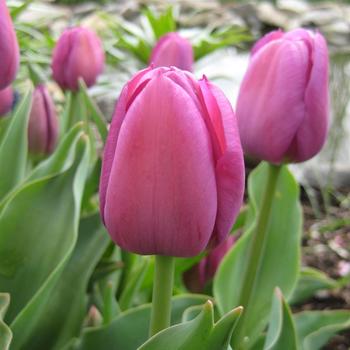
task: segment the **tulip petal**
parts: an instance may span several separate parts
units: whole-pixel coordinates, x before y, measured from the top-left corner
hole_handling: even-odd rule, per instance
[[[131,105],[125,117],[120,130],[106,195],[104,214],[105,224],[114,241],[124,249],[143,254],[162,254],[172,256],[194,256],[205,248],[210,238],[214,226],[217,209],[216,199],[217,195],[211,142],[205,125],[193,101],[184,90],[164,75],[158,73],[145,87]]]
[[[239,212],[243,200],[244,188],[244,163],[242,150],[235,116],[230,103],[221,91],[216,86],[205,80],[201,80],[200,84],[207,110],[210,116],[213,127],[207,129],[216,133],[215,139],[220,142],[221,152],[216,159],[216,175],[218,199],[218,208],[215,226],[211,240],[211,244],[216,245],[223,241],[231,229],[235,219]]]
[[[326,140],[329,124],[329,103],[328,80],[328,52],[327,45],[324,38],[320,34],[316,33],[313,38],[312,57],[311,56],[312,66],[309,81],[306,88],[305,95],[305,104],[306,112],[303,121],[298,129],[296,136],[286,155],[295,162],[301,162],[311,158],[319,152]]]
[[[113,162],[117,143],[122,122],[123,122],[125,115],[128,93],[128,84],[123,89],[118,99],[112,121],[110,126],[109,131],[104,150],[100,181],[99,187],[100,209],[101,216],[104,223],[105,221],[104,216],[106,197],[106,193],[110,176],[112,166]]]
[[[265,35],[259,40],[256,43],[253,47],[251,51],[251,55],[253,55],[262,48],[262,47],[275,40],[277,40],[283,37],[284,36],[284,32],[281,30],[276,30],[271,32],[270,32]]]
[[[155,67],[159,67],[163,66],[168,67],[174,66],[178,68],[183,70],[192,71],[193,67],[193,51],[191,43],[186,39],[182,37],[176,33],[169,33],[161,37],[152,51],[151,56],[150,63],[153,63]]]
[[[1,31],[0,40],[0,53],[1,57],[0,72],[0,90],[6,88],[15,78],[18,69],[19,63],[19,49],[15,31],[13,25],[5,0],[0,0],[0,27]]]
[[[310,69],[309,48],[303,41],[275,40],[264,46],[252,56],[251,62],[240,89],[237,106],[237,114],[241,138],[244,151],[249,155],[275,163],[280,163],[291,144],[296,133],[304,118],[305,111],[304,94]],[[288,111],[287,116],[284,111]]]

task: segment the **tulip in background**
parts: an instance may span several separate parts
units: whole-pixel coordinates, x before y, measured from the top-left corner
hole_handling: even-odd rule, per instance
[[[285,162],[301,162],[311,158],[320,151],[326,139],[329,121],[328,68],[328,52],[325,40],[321,34],[302,29],[297,29],[290,32],[275,31],[267,35],[257,42],[252,51],[251,58],[248,69],[241,86],[237,104],[237,115],[242,145],[246,154],[255,158],[268,161],[277,164]]]
[[[79,89],[79,78],[82,78],[87,86],[89,87],[95,84],[97,78],[104,68],[105,57],[101,41],[95,33],[87,28],[79,27],[74,27],[66,30],[59,39],[53,53],[52,63],[53,77],[62,89],[66,89],[75,91]]]
[[[226,239],[213,249],[198,263],[188,270],[183,274],[183,279],[186,286],[191,292],[195,293],[199,293],[204,292],[206,285],[211,282],[222,260],[226,254],[232,247],[236,241],[236,237],[230,234]]]
[[[100,207],[103,221],[113,240],[125,250],[145,255],[156,254],[156,260],[150,333],[154,334],[169,325],[174,264],[172,256],[188,257],[197,255],[207,247],[217,245],[225,239],[241,206],[244,188],[244,162],[235,117],[229,102],[218,88],[205,79],[197,81],[191,73],[172,68],[148,68],[135,75],[122,90],[110,128],[104,153],[100,185]]]
[[[41,155],[47,155],[53,152],[57,142],[58,132],[58,120],[54,103],[47,89],[44,85],[38,85],[34,91],[32,108],[29,117],[28,136],[29,150],[32,154]]]
[[[169,33],[161,37],[152,51],[150,62],[152,64],[156,67],[164,66],[168,67],[173,66],[177,67],[177,68],[189,71],[193,71],[194,56],[193,51],[192,45],[189,41],[178,34],[179,33]]]
[[[0,55],[1,59],[0,70],[0,89],[3,89],[9,85],[15,78],[18,69],[19,63],[19,49],[17,40],[12,21],[5,0],[0,0],[0,31],[1,29],[0,38]]]
[[[14,92],[12,86],[10,86],[2,90],[0,90],[0,117],[2,117],[4,116],[11,111],[12,107],[14,103]]]

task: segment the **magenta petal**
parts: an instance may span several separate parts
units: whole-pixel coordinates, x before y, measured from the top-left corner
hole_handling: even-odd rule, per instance
[[[105,210],[106,193],[110,176],[112,166],[113,162],[121,125],[123,121],[125,116],[127,100],[128,92],[128,84],[123,89],[118,99],[112,121],[110,126],[109,131],[104,150],[103,157],[101,173],[99,188],[100,206],[100,211],[103,222],[105,222],[104,216]]]
[[[328,80],[328,52],[325,40],[320,34],[316,33],[314,37],[311,60],[312,64],[309,81],[306,88],[305,95],[305,117],[297,132],[294,142],[288,155],[294,162],[301,162],[311,158],[318,153],[324,144],[326,139],[329,125],[329,103]]]
[[[15,78],[18,69],[19,63],[19,49],[15,31],[13,25],[5,0],[0,0],[0,91],[10,85]]]
[[[193,55],[193,51],[191,43],[186,39],[181,36],[177,33],[168,33],[159,39],[151,54],[150,63],[154,64],[155,67],[159,67],[163,66],[168,67],[174,66],[178,68],[183,70],[192,71],[194,58]]]
[[[10,113],[14,100],[14,92],[12,86],[8,86],[7,88],[0,90],[0,117],[5,116],[9,111]]]
[[[106,195],[104,214],[105,224],[114,241],[123,248],[133,252],[144,254],[159,254],[173,256],[194,256],[204,249],[210,238],[214,226],[217,209],[216,199],[217,195],[210,139],[204,123],[193,101],[183,89],[157,71],[156,75],[139,94],[130,107],[125,117],[120,130]]]
[[[248,155],[275,163],[279,163],[283,161],[286,152],[290,146],[295,135],[304,118],[305,111],[304,94],[310,68],[309,53],[308,47],[303,41],[277,40],[271,42],[263,47],[253,56],[246,74],[241,86],[237,104],[237,116],[243,149]]]
[[[232,109],[231,105],[220,89],[205,80],[201,80],[200,86],[203,93],[204,99],[214,127],[208,129],[216,132],[215,138],[220,141],[222,149],[216,160],[216,176],[218,199],[218,208],[216,221],[211,241],[215,246],[223,241],[231,229],[235,219],[239,212],[243,200],[244,188],[244,163],[242,150],[237,125],[236,118]]]
[[[251,55],[253,55],[261,49],[262,47],[271,42],[279,39],[283,37],[284,36],[284,32],[281,30],[277,30],[270,32],[265,35],[260,39],[256,42],[251,51]]]

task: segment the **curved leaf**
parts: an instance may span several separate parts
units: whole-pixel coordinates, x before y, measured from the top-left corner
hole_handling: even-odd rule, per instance
[[[201,312],[196,318],[191,321],[179,324],[166,329],[155,335],[139,348],[139,350],[161,350],[165,349],[170,350],[190,350],[194,349],[211,350],[225,350],[228,348],[232,333],[243,308],[238,308],[233,310],[227,314],[215,324],[214,323],[213,304],[209,300],[202,308]]]
[[[294,324],[292,316],[290,309],[288,305],[284,299],[282,294],[280,290],[276,287],[273,299],[269,325],[264,347],[264,350],[298,350],[297,343],[296,334]]]
[[[239,338],[248,337],[247,349],[255,342],[267,324],[274,289],[277,285],[287,298],[291,295],[297,280],[299,272],[300,241],[302,217],[299,202],[299,188],[297,183],[287,167],[283,167],[278,178],[277,186],[271,211],[265,248],[260,263],[250,304],[245,311],[235,334],[240,330],[243,334]],[[268,174],[267,170],[268,164],[263,163],[250,174],[248,185],[250,205],[247,215],[247,229],[245,233],[233,247],[223,260],[214,279],[214,295],[221,315],[239,305],[240,293],[242,286],[243,273],[254,227],[254,220],[261,201]],[[233,336],[234,347],[238,347],[235,341],[237,337]]]
[[[48,283],[53,286],[63,267],[71,253],[76,242],[81,200],[88,164],[88,145],[85,137],[78,133],[74,141],[66,151],[66,155],[72,151],[75,157],[71,159],[67,158],[59,172],[55,173],[36,174],[43,176],[38,178],[34,175],[24,184],[10,195],[2,205],[0,216],[0,290],[10,293],[12,302],[6,315],[6,321],[13,322],[22,313],[26,312],[25,308],[31,305]],[[53,165],[57,156],[53,155],[48,162],[47,170],[58,170]],[[31,331],[29,325],[25,332]],[[45,296],[49,297],[49,293]]]
[[[25,175],[28,148],[27,129],[29,114],[31,109],[32,93],[32,88],[30,88],[28,92],[24,97],[18,108],[10,120],[5,133],[0,141],[0,158],[1,162],[0,173],[0,200],[13,188],[22,181]]]
[[[87,307],[87,284],[95,266],[109,243],[109,237],[101,223],[100,214],[96,214],[81,220],[79,228],[79,236],[77,244],[71,257],[65,267],[59,279],[52,289],[50,285],[43,290],[37,298],[38,302],[30,308],[16,320],[12,327],[14,334],[14,339],[13,348],[24,349],[59,349],[73,337],[79,335],[81,330]],[[27,332],[27,328],[30,328],[30,332]],[[49,298],[45,297],[49,294]]]
[[[148,338],[149,327],[151,311],[151,304],[147,304],[134,308],[122,313],[108,325],[94,328],[89,328],[85,330],[79,343],[74,349],[79,350],[94,350],[98,349],[119,350],[134,350],[144,343]],[[202,304],[208,300],[208,296],[200,295],[182,295],[173,298],[172,309],[172,317],[171,324],[180,323],[183,312],[190,306]]]
[[[3,321],[3,319],[7,310],[8,306],[10,302],[10,295],[6,293],[0,293],[0,349],[4,350],[8,350],[12,339],[12,334],[11,330]]]
[[[299,313],[294,316],[300,349],[303,350],[319,350],[324,345],[337,333],[345,329],[350,329],[350,311],[346,310],[328,310],[326,311],[307,311]]]

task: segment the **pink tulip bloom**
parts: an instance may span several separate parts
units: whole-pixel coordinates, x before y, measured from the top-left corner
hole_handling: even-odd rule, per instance
[[[58,134],[58,120],[55,107],[51,97],[44,85],[38,85],[34,91],[32,108],[30,114],[29,119],[28,136],[29,150],[32,154],[47,155],[53,152],[57,142]]]
[[[235,236],[229,235],[226,239],[208,253],[199,263],[195,265],[190,269],[185,272],[183,276],[186,287],[192,292],[196,293],[200,293],[204,291],[206,285],[213,279],[218,268],[222,260],[235,243]]]
[[[329,62],[327,46],[325,39],[321,34],[302,29],[298,29],[287,33],[276,31],[269,34],[257,42],[253,49],[249,66],[241,86],[237,104],[237,115],[241,139],[244,151],[247,155],[274,163],[293,162],[300,162],[310,159],[320,151],[325,142],[329,124],[328,68]]]
[[[160,38],[155,47],[153,48],[151,56],[150,63],[157,67],[164,66],[169,67],[174,66],[180,69],[189,71],[193,71],[193,64],[194,58],[192,46],[190,42],[186,39],[182,37],[177,33],[168,33]]]
[[[53,77],[62,89],[66,89],[75,91],[79,89],[79,78],[82,78],[88,87],[94,85],[99,74],[103,71],[104,65],[105,57],[101,41],[96,34],[87,28],[79,27],[74,27],[66,30],[59,39],[53,53],[52,63]]]
[[[197,81],[191,73],[172,68],[161,67],[156,69],[148,68],[136,74],[126,85],[120,95],[110,129],[104,152],[100,185],[100,208],[104,223],[113,240],[125,250],[145,255],[152,254],[172,256],[194,256],[206,248],[209,242],[214,246],[224,240],[231,228],[241,206],[244,188],[244,162],[235,117],[230,104],[220,89],[205,79]]]
[[[12,86],[10,86],[2,90],[0,90],[0,117],[4,116],[9,112],[11,111],[14,101],[14,92]]]
[[[5,88],[10,85],[15,78],[19,65],[19,49],[15,31],[13,25],[5,0],[0,0],[0,63],[0,88],[1,90]]]

